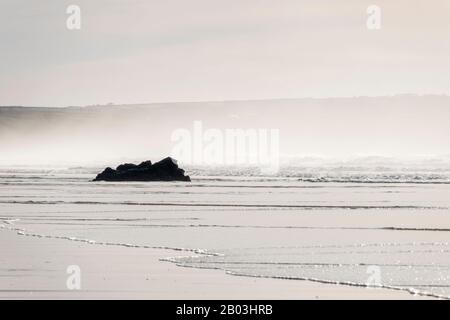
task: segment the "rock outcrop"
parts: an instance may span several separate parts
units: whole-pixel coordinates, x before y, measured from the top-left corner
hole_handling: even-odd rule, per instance
[[[102,173],[98,174],[94,181],[184,181],[191,182],[190,177],[186,175],[184,170],[178,167],[177,161],[170,157],[166,158],[153,164],[149,161],[145,161],[138,165],[128,163],[119,165],[115,170],[109,167],[105,169]]]

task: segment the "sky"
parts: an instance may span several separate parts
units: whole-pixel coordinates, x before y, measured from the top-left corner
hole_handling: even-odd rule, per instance
[[[126,0],[39,0],[1,0],[0,8],[0,105],[51,106],[56,107],[114,103],[121,104],[186,101],[208,101],[311,97],[378,96],[406,93],[423,94],[450,94],[450,2],[446,0],[377,0],[373,1],[357,0],[241,0],[237,1],[223,0]],[[65,12],[69,5],[78,5],[81,10],[81,30],[69,30],[65,24],[70,15]],[[381,8],[381,30],[368,30],[366,23],[368,18],[367,7],[374,4]]]

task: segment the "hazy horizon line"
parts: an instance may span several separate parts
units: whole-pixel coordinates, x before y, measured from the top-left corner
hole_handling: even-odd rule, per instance
[[[53,109],[76,108],[102,107],[125,106],[157,105],[160,104],[176,104],[199,103],[224,103],[247,102],[257,102],[280,101],[305,100],[317,100],[340,99],[349,99],[372,98],[385,98],[408,97],[441,97],[450,98],[450,95],[445,93],[431,93],[427,94],[409,93],[396,93],[398,94],[375,95],[338,96],[316,97],[313,96],[293,98],[269,98],[263,99],[259,98],[219,100],[198,100],[168,101],[150,102],[128,103],[118,103],[112,102],[101,104],[75,105],[57,106],[49,106],[17,105],[0,105],[0,108],[44,108]]]

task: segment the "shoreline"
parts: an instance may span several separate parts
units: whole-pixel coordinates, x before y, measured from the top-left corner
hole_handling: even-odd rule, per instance
[[[231,275],[222,270],[190,268],[182,267],[163,259],[182,255],[172,250],[108,246],[68,241],[63,239],[40,238],[36,239],[18,234],[15,230],[0,229],[0,242],[8,245],[1,254],[0,299],[182,299],[209,299],[213,300],[224,299],[248,300],[271,299],[301,300],[306,299],[430,299],[431,297],[413,295],[405,292],[386,289],[354,287],[345,285],[327,284],[304,280],[292,280]],[[81,290],[68,290],[66,283],[70,275],[66,272],[68,267],[74,265],[80,268]]]

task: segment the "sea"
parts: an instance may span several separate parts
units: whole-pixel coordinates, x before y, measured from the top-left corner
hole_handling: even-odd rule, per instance
[[[0,166],[0,227],[13,230],[20,236],[57,239],[82,242],[98,246],[115,246],[173,250],[174,256],[161,258],[182,267],[223,270],[229,275],[311,281],[338,285],[406,291],[412,294],[446,299],[450,297],[450,164],[438,162],[383,164],[376,162],[366,164],[350,162],[286,165],[273,175],[264,175],[258,168],[208,167],[185,167],[193,182],[93,182],[93,177],[104,168],[89,166]]]

